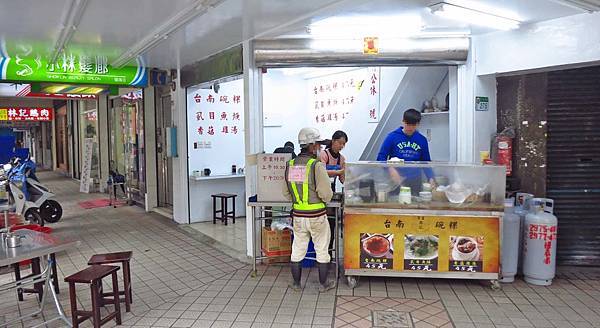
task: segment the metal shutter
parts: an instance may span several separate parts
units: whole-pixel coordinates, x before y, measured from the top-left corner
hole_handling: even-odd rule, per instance
[[[547,196],[555,200],[555,211],[559,224],[557,262],[564,265],[581,265],[600,266],[600,67],[586,68],[558,71],[548,73],[548,88],[547,92],[548,108],[547,167]]]

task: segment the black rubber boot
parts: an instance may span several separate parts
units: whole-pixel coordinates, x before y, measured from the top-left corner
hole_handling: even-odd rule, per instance
[[[293,283],[289,283],[289,288],[293,289],[295,291],[301,291],[301,282],[300,284],[302,271],[301,262],[290,262],[290,266],[293,279]]]
[[[335,288],[336,284],[335,281],[328,281],[328,277],[329,263],[318,263],[319,279],[320,284],[319,288],[319,292],[325,292],[331,289]]]

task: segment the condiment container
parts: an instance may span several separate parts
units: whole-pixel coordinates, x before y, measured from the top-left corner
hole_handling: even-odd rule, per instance
[[[19,247],[21,244],[21,236],[17,235],[13,235],[11,234],[10,236],[6,237],[6,241],[7,247],[12,248]]]
[[[430,191],[422,191],[419,193],[419,197],[420,197],[422,201],[427,202],[433,201],[432,200],[432,192]]]
[[[402,204],[411,204],[411,200],[412,196],[411,193],[411,188],[409,187],[403,187],[405,186],[401,187],[399,197],[399,202]]]
[[[432,188],[431,184],[426,182],[422,184],[422,191],[429,192],[433,191],[432,190]]]

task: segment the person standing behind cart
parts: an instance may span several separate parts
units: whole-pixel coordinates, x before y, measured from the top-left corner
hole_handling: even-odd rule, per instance
[[[345,177],[345,157],[341,153],[345,145],[348,141],[348,137],[346,133],[338,129],[333,135],[330,142],[325,150],[320,153],[320,160],[326,167],[328,176],[332,178],[331,187],[333,192],[336,192],[336,183],[338,178],[343,185]]]
[[[325,150],[320,153],[320,160],[326,167],[331,183],[331,188],[334,193],[336,192],[336,188],[337,178],[343,184],[345,180],[345,165],[346,159],[341,153],[348,141],[348,136],[344,131],[338,130],[332,135],[331,140],[328,144]],[[331,236],[334,236],[335,222],[335,209],[331,208],[328,211],[328,220],[330,227]],[[329,244],[329,250],[332,249],[334,238],[332,237]]]
[[[406,161],[420,161],[427,162],[431,161],[427,139],[417,129],[421,120],[421,115],[416,109],[407,109],[403,115],[403,126],[388,134],[381,147],[377,157],[377,161],[385,161],[396,158]],[[421,188],[421,171],[425,173],[429,183],[435,185],[433,171],[429,168],[424,169],[416,168],[399,168],[395,170],[389,169],[390,176],[393,181],[401,185],[410,187],[413,194],[417,194]]]
[[[282,194],[293,202],[292,211],[294,239],[292,245],[291,263],[290,264],[293,282],[288,286],[296,291],[301,291],[301,261],[305,258],[310,240],[312,238],[316,254],[320,283],[319,292],[323,292],[335,287],[335,281],[327,281],[328,271],[331,258],[328,251],[331,234],[326,211],[326,203],[330,201],[333,195],[325,165],[318,160],[320,153],[322,141],[319,131],[314,128],[304,128],[299,131],[298,139],[301,149],[300,155],[286,163],[285,177],[286,185]]]

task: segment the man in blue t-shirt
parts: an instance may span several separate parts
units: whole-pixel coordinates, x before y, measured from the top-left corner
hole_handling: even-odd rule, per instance
[[[426,162],[431,161],[428,145],[427,138],[416,130],[421,120],[421,115],[416,109],[407,109],[403,115],[403,126],[388,134],[381,147],[377,157],[377,161],[385,161],[396,158],[401,159],[407,162],[414,161],[421,161]],[[417,194],[421,189],[421,172],[423,172],[431,184],[435,186],[435,181],[433,177],[433,171],[428,168],[422,170],[419,168],[400,168],[396,170],[390,170],[390,176],[393,181],[404,186],[411,187],[412,194]]]

